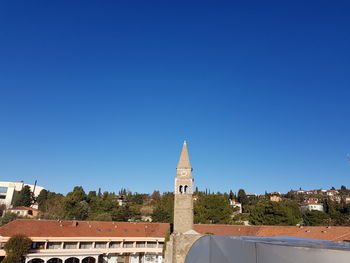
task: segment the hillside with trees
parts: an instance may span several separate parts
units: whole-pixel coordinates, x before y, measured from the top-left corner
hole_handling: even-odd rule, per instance
[[[231,191],[227,193],[214,193],[207,189],[203,191],[196,189],[193,195],[194,201],[194,223],[205,224],[240,224],[263,225],[307,225],[311,226],[330,225],[337,225],[350,226],[350,206],[349,199],[350,191],[344,185],[338,190],[329,190],[338,193],[335,197],[326,195],[319,190],[314,190],[303,193],[302,191],[291,191],[285,194],[279,194],[278,198],[273,199],[274,193],[266,193],[262,195],[246,194],[245,189],[240,189],[236,194]],[[80,220],[146,222],[173,222],[174,200],[174,194],[170,192],[161,193],[157,190],[150,194],[142,193],[134,193],[123,188],[117,193],[113,192],[92,191],[86,193],[82,186],[76,186],[73,190],[65,195],[48,191],[43,189],[37,198],[25,186],[16,196],[13,206],[30,206],[36,203],[40,211],[38,218],[43,219]],[[323,205],[324,211],[301,211],[301,204],[308,200],[316,200]],[[1,225],[15,219],[16,215],[7,213],[0,220]],[[233,204],[241,204],[241,210]]]

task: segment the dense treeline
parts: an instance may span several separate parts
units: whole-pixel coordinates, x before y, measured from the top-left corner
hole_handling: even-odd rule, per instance
[[[231,191],[227,193],[212,193],[208,190],[200,191],[196,187],[194,206],[194,222],[203,224],[207,223],[214,224],[240,224],[267,225],[309,225],[313,226],[320,225],[350,225],[350,205],[343,201],[335,202],[331,198],[320,195],[315,195],[324,205],[324,212],[316,211],[301,212],[299,205],[305,197],[292,191],[282,196],[280,203],[270,201],[270,193],[261,196],[247,195],[241,188],[236,195]],[[158,191],[148,194],[133,193],[125,189],[121,189],[117,194],[109,192],[93,191],[86,193],[81,186],[77,186],[65,196],[56,193],[43,190],[35,200],[33,194],[25,186],[15,197],[14,206],[29,206],[35,202],[38,204],[40,212],[39,217],[43,219],[57,219],[111,221],[134,221],[173,222],[174,196],[170,191],[162,194]],[[237,208],[231,206],[229,200],[233,200],[242,204],[242,213],[238,213]],[[7,215],[0,220],[0,224],[7,223],[16,217],[12,215]],[[344,196],[349,195],[348,189],[342,187],[340,195]]]

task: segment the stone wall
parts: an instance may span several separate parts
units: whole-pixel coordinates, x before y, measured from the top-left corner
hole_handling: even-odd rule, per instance
[[[202,235],[198,234],[191,234],[173,233],[170,237],[170,239],[168,243],[167,241],[166,247],[164,263],[184,263],[187,255],[194,242],[199,239]]]

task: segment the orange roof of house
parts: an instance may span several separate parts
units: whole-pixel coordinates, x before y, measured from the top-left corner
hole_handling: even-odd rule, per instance
[[[166,232],[170,229],[170,225],[166,223],[140,223],[118,222],[82,221],[66,221],[44,220],[18,219],[0,227],[0,235],[4,237],[9,237],[13,235],[21,233],[31,237],[107,237],[165,237]],[[294,226],[253,226],[231,225],[195,224],[193,229],[201,234],[211,234],[229,236],[290,236],[325,240],[338,241],[350,240],[350,227],[333,226],[329,227],[322,226],[316,227],[310,227],[306,226],[302,227]]]
[[[2,236],[9,237],[13,235],[21,233],[31,237],[164,237],[169,228],[169,224],[163,223],[140,223],[118,222],[85,221],[67,221],[45,220],[18,219],[0,227],[0,235]]]

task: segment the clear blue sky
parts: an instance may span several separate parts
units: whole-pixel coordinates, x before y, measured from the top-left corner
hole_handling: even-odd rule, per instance
[[[215,191],[237,190],[243,187],[247,192],[284,191],[301,187],[305,189],[339,187],[343,184],[350,188],[350,167],[346,156],[350,149],[350,7],[349,1],[195,1],[12,1],[0,2],[0,180],[33,182],[36,178],[39,184],[52,191],[66,193],[79,184],[87,190],[97,189],[117,191],[122,187],[139,192],[172,191],[176,167],[183,140],[187,139],[196,185],[201,189],[208,188]]]

